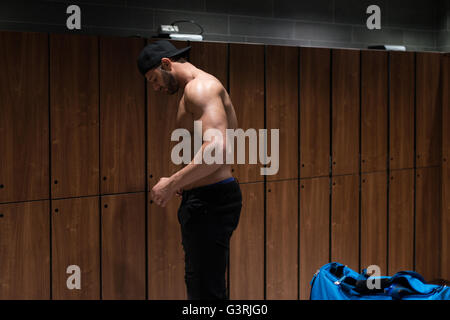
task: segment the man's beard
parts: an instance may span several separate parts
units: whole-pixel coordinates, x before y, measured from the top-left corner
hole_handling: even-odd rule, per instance
[[[162,71],[163,80],[164,84],[167,89],[167,93],[171,95],[175,94],[178,90],[179,89],[179,85],[176,79],[170,72],[164,70],[160,70]]]

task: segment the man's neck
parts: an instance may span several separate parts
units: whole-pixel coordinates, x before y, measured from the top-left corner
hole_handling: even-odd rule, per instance
[[[181,88],[184,90],[185,86],[191,81],[197,77],[198,73],[198,69],[194,66],[188,62],[184,62],[186,63],[179,64],[177,73],[178,75],[178,80]]]

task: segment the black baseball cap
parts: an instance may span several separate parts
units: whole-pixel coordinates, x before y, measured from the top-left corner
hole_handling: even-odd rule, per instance
[[[173,44],[166,40],[160,40],[149,44],[142,50],[137,60],[138,68],[141,74],[145,76],[148,71],[156,67],[161,63],[161,59],[165,57],[169,58],[179,56],[185,56],[191,48],[191,46],[186,47],[181,49],[177,49]]]

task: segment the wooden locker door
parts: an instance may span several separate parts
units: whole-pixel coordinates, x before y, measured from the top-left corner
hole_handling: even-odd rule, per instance
[[[259,129],[264,129],[264,46],[251,44],[236,44],[230,44],[230,65],[229,69],[230,79],[230,95],[236,114],[238,122],[238,127],[245,132],[249,129],[256,129],[256,136],[258,136]],[[235,155],[235,164],[232,169],[235,175],[241,183],[248,182],[263,181],[265,177],[259,173],[262,166],[257,156],[256,164],[250,164],[249,153],[252,152],[248,144],[248,138],[246,138],[245,149],[245,164],[237,164],[237,158]],[[235,150],[237,150],[237,139],[235,139]]]
[[[163,209],[150,200],[149,193],[148,222],[148,298],[152,300],[157,299],[186,299],[186,290],[184,280],[184,255],[181,243],[181,231],[177,216],[177,211],[180,204],[179,198],[175,197]],[[171,160],[171,150],[178,142],[171,141],[171,132],[177,128],[176,119],[179,102],[182,96],[181,89],[175,96],[153,91],[152,87],[147,81],[148,103],[148,162],[148,179],[149,191],[163,177],[169,177],[183,166],[174,164]],[[178,48],[183,48],[187,46],[187,41],[170,41]]]
[[[100,267],[99,202],[98,197],[85,197],[72,199],[56,200],[52,200],[52,257],[53,299],[62,300],[80,299],[81,300],[100,299]],[[81,289],[69,289],[67,285],[67,280],[73,273],[67,273],[68,266],[76,265],[80,268],[81,278]]]
[[[272,172],[277,174],[267,175],[267,180],[271,181],[283,179],[298,179],[298,148],[299,144],[298,135],[298,63],[299,48],[294,47],[272,46],[270,45],[266,47],[267,53],[266,61],[277,61],[277,63],[269,63],[266,67],[266,96],[267,140],[267,155],[271,160],[266,167]],[[272,141],[273,134],[271,129],[279,129],[279,141],[274,141],[278,148],[278,153]],[[278,172],[274,171],[278,166]]]
[[[140,74],[136,65],[136,60],[146,42],[141,39],[119,38],[101,37],[100,42],[100,128],[101,194],[110,193],[145,191],[145,82],[145,78]]]
[[[324,265],[329,262],[330,256],[330,181],[329,177],[320,177],[322,178],[306,179],[300,181],[300,299],[305,300],[309,299],[310,295],[310,281],[312,280],[314,273]]]
[[[177,216],[177,211],[181,202],[178,197],[168,202],[165,208],[160,207],[150,200],[148,212],[148,298],[151,300],[183,300],[187,299],[186,287],[184,278],[185,272],[184,253],[182,245],[181,232],[180,225]]]
[[[450,52],[442,56],[442,78],[443,76],[442,85],[442,122],[443,126],[442,131],[442,136],[443,140],[442,147],[442,166],[449,166],[450,160]]]
[[[8,204],[0,205],[0,300],[23,300],[28,299],[37,300],[50,298],[50,251],[49,200],[42,201]]]
[[[330,100],[331,50],[320,48],[301,48],[300,51],[300,156],[300,178],[310,177],[327,176],[329,173],[330,159]]]
[[[104,196],[101,200],[102,230],[102,299],[108,299],[123,300],[127,299],[138,300],[145,300],[146,294],[146,253],[145,198],[145,192],[143,193],[138,193]]]
[[[415,71],[415,54],[412,52],[390,52],[390,98],[390,127],[389,131],[390,159],[390,169],[414,168],[414,123]]]
[[[360,52],[355,50],[335,49],[332,52],[332,139],[332,169],[333,175],[351,174],[359,172],[359,142],[360,94]]]
[[[249,184],[240,184],[243,200],[243,205],[238,226],[232,235],[230,247],[230,299],[237,300],[260,300],[264,299],[264,200],[264,183],[251,183]]]
[[[365,172],[382,171],[387,169],[388,135],[388,56],[386,52],[380,51],[362,51],[361,56],[361,171]]]
[[[285,181],[269,182],[267,188],[266,239],[266,289],[267,299],[297,300],[298,296],[298,200],[298,180],[289,180]]]
[[[450,214],[450,166],[447,165],[442,167],[442,228],[441,230],[442,234],[442,238],[441,242],[442,246],[441,255],[441,278],[446,279],[450,279]]]
[[[38,33],[0,32],[0,85],[0,95],[1,99],[0,118],[0,202],[8,202],[43,199],[48,198],[49,190],[49,152],[48,105],[48,35]]]
[[[361,268],[366,268],[371,265],[376,265],[380,267],[381,274],[387,274],[387,222],[388,218],[387,213],[387,171],[364,174],[361,177],[361,228]]]
[[[441,79],[440,72],[440,66],[441,54],[437,53],[423,53],[416,53],[417,58],[416,65],[416,163],[417,167],[437,166],[441,164],[442,136],[442,116],[441,93],[442,87],[440,83]]]
[[[347,265],[354,270],[359,270],[359,175],[348,175],[346,176],[338,176],[332,178],[332,189],[331,238],[331,261],[341,263]]]
[[[99,102],[98,59],[98,38],[93,36],[55,34],[50,36],[50,73],[51,137],[52,143],[51,148],[52,179],[51,177],[52,198],[94,195],[99,193],[99,123],[98,106]]]
[[[392,275],[400,271],[409,270],[413,270],[414,266],[414,195],[414,169],[408,170],[395,170],[390,173],[389,188],[389,259],[389,269],[388,274]]]
[[[416,172],[416,222],[415,220],[416,231],[415,235],[416,239],[415,244],[415,270],[423,276],[428,282],[441,277],[440,263],[441,253],[441,187],[441,167],[429,167],[427,168],[419,168]]]
[[[196,41],[188,43],[192,47],[189,56],[189,60],[193,65],[210,74],[217,78],[222,84],[227,91],[228,89],[228,44],[224,43],[202,42],[194,42]]]

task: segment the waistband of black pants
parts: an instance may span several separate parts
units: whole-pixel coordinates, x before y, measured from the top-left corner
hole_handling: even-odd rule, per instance
[[[235,188],[239,186],[239,183],[237,178],[232,177],[212,184],[197,187],[187,190],[183,190],[183,197],[188,196],[194,194],[206,194],[211,193],[211,194],[224,191],[225,190],[229,190]]]

